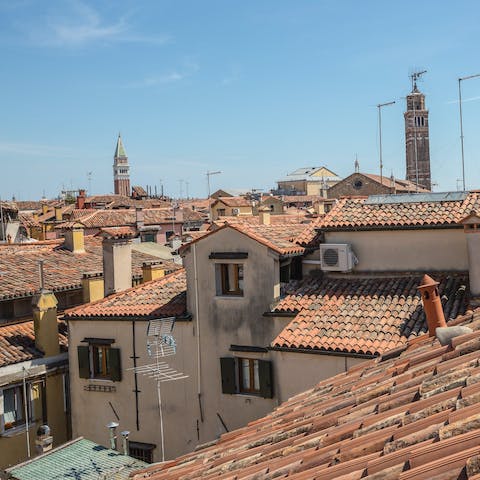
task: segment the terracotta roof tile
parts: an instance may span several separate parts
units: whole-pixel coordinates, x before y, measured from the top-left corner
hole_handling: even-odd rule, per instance
[[[369,354],[379,354],[395,348],[400,348],[406,341],[427,331],[426,321],[417,287],[420,281],[420,275],[403,275],[399,276],[381,277],[308,277],[301,281],[294,281],[284,287],[284,296],[272,309],[273,314],[281,312],[296,314],[294,319],[284,328],[272,342],[273,347],[328,350]],[[439,275],[440,283],[439,289],[444,303],[445,314],[447,318],[453,313],[464,313],[467,308],[466,276],[461,274]],[[409,361],[412,365],[416,362],[423,362],[427,359],[419,356],[434,357],[440,355],[440,351],[420,352]]]
[[[35,341],[33,320],[25,322],[0,326],[0,367],[21,362],[43,357],[43,353],[35,347]],[[63,321],[58,321],[59,333],[59,339],[62,351],[66,351],[68,346],[67,331],[67,324]]]
[[[161,278],[147,282],[132,288],[109,296],[98,301],[77,307],[66,311],[64,318],[69,319],[104,318],[109,317],[118,317],[155,318],[173,316],[181,316],[186,314],[186,277],[185,270],[181,269]]]
[[[44,267],[46,287],[54,292],[76,288],[80,288],[83,273],[95,271],[102,271],[103,259],[101,239],[85,236],[85,253],[73,253],[63,247],[63,239],[27,244],[8,245],[0,246],[0,299],[4,299],[31,296],[39,289],[38,268],[38,260],[44,260]],[[150,255],[132,251],[132,257],[133,275],[140,275],[142,263],[147,261],[158,260]],[[172,263],[168,262],[172,269],[179,268]]]
[[[224,434],[217,441],[171,462],[151,466],[133,476],[134,480],[147,479],[154,480],[207,478],[258,479],[285,478],[289,480],[309,479],[400,479],[405,478],[428,479],[473,478],[477,478],[480,471],[480,415],[477,401],[466,407],[457,402],[462,386],[447,390],[466,374],[465,385],[477,374],[480,357],[480,350],[465,354],[467,368],[453,376],[457,366],[452,365],[448,353],[457,352],[459,357],[463,356],[458,343],[445,354],[436,339],[424,335],[421,341],[408,343],[406,348],[358,365],[348,372],[323,381],[315,387],[293,397],[276,408],[272,413],[251,423],[244,428]],[[404,381],[399,382],[395,366],[401,367],[401,377],[411,373],[412,379],[421,371],[419,384],[411,385]],[[480,308],[473,315],[465,315],[458,320],[464,324],[473,326],[480,317]],[[422,388],[431,389],[431,396],[422,399]],[[381,407],[394,404],[401,398],[400,404],[389,410]],[[436,352],[437,356],[433,361],[428,351]],[[436,368],[444,363],[453,368]],[[446,390],[434,389],[435,385],[444,386]],[[360,413],[353,418],[353,412]]]
[[[402,203],[368,204],[367,197],[342,198],[325,216],[316,222],[316,227],[322,229],[350,229],[396,227],[421,227],[426,228],[434,226],[456,226],[467,215],[472,211],[479,208],[479,194],[471,191],[464,200],[431,202],[425,201]]]

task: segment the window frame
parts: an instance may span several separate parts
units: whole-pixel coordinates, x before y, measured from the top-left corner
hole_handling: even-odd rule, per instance
[[[236,297],[244,297],[244,277],[245,279],[244,271],[245,267],[243,263],[231,263],[216,263],[215,265],[218,270],[218,276],[217,281],[220,283],[217,286],[217,295],[221,296]],[[230,284],[231,278],[230,269],[233,269],[233,283],[234,281],[233,289],[230,288]]]
[[[0,397],[2,408],[0,412],[0,435],[8,435],[25,428],[26,423],[25,416],[25,403],[26,401],[28,422],[32,424],[35,420],[34,409],[34,402],[32,396],[32,386],[37,384],[42,385],[44,384],[38,381],[30,382],[26,381],[26,398],[25,400],[23,383],[17,383],[0,388]],[[11,422],[5,422],[5,391],[15,390],[21,398],[21,403],[20,407],[16,407],[16,414],[21,413],[21,418]],[[40,391],[40,393],[43,402],[43,391]],[[14,402],[17,402],[16,397]]]
[[[259,364],[258,359],[241,357],[237,357],[238,367],[238,387],[239,393],[248,394],[254,394],[256,395],[260,393]],[[244,375],[244,363],[248,364],[248,380],[249,381],[245,382],[247,379]],[[245,386],[245,383],[248,383],[248,386]]]
[[[122,374],[121,367],[121,350],[112,346],[114,339],[104,339],[86,338],[82,341],[88,343],[88,345],[78,345],[77,348],[80,378],[94,380],[121,381]]]

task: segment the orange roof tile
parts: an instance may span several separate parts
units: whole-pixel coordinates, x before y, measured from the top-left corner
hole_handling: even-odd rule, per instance
[[[104,318],[111,317],[123,318],[127,317],[146,318],[155,318],[173,316],[181,316],[186,314],[186,276],[184,268],[158,279],[153,280],[94,302],[67,310],[64,319]]]
[[[27,321],[25,322],[0,326],[0,367],[21,362],[43,357],[43,353],[35,347],[35,339],[33,321]],[[67,326],[64,321],[58,321],[59,333],[59,339],[62,351],[66,351],[68,345]]]
[[[480,478],[480,419],[476,396],[468,391],[469,386],[477,383],[480,358],[480,310],[456,320],[475,329],[478,343],[476,349],[460,349],[464,342],[454,347],[441,347],[436,339],[424,335],[421,342],[409,342],[405,348],[357,365],[348,371],[326,380],[286,401],[268,415],[252,422],[243,428],[223,434],[219,439],[173,460],[150,466],[133,474],[134,480],[249,479],[287,478],[292,480],[367,479],[441,479]],[[458,363],[450,369],[442,370],[437,368],[453,359]],[[407,375],[413,380],[406,382],[402,379]]]
[[[294,281],[283,288],[287,295],[274,307],[273,312],[288,312],[296,314],[295,318],[286,326],[272,342],[273,347],[300,349],[313,349],[365,354],[378,354],[405,344],[408,339],[422,334],[427,331],[426,321],[417,287],[420,283],[421,275],[394,275],[387,277],[344,277],[330,278],[308,277],[301,281]],[[435,276],[440,280],[440,292],[446,318],[454,317],[466,311],[468,298],[466,285],[468,279],[462,274],[440,275]]]
[[[392,228],[410,227],[425,228],[436,226],[460,226],[459,222],[468,214],[479,206],[479,194],[471,191],[464,200],[450,201],[424,201],[401,203],[369,204],[367,197],[341,198],[327,214],[316,222],[316,227],[322,229],[333,229],[337,230],[381,228],[387,227]]]
[[[31,296],[39,289],[38,262],[44,259],[44,270],[46,287],[54,292],[82,287],[81,286],[82,273],[103,271],[103,259],[101,239],[89,236],[85,236],[85,253],[73,253],[63,247],[63,239],[26,244],[4,245],[0,246],[0,299],[5,300],[11,298]],[[132,251],[133,275],[140,275],[142,263],[151,260],[157,260],[157,257],[138,252]],[[168,267],[177,268],[171,261]]]

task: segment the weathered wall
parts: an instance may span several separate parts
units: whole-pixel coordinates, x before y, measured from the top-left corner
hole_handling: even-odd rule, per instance
[[[415,230],[407,230],[340,232],[325,232],[325,243],[349,243],[360,263],[355,267],[355,271],[419,271],[423,270],[436,271],[463,271],[468,270],[468,258],[465,234],[462,229],[443,229]]]
[[[328,189],[327,194],[328,198],[339,198],[342,196],[355,196],[359,195],[363,196],[393,193],[392,189],[373,180],[366,176],[359,173],[354,173],[334,185]]]

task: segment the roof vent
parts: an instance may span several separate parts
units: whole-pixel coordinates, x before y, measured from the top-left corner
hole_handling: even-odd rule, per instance
[[[334,271],[347,272],[351,271],[358,261],[349,244],[320,244],[320,251],[321,269],[325,271]]]

